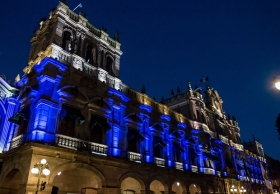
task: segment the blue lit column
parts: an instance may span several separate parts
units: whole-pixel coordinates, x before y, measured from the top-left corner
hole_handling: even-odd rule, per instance
[[[233,146],[230,146],[232,157],[234,164],[236,175],[239,180],[240,175],[239,177],[237,165],[236,158],[235,150]]]
[[[57,122],[58,115],[60,110],[58,104],[56,104],[44,99],[40,99],[37,103],[32,106],[31,115],[29,123],[27,139],[25,140],[36,141],[43,141],[44,143],[48,143],[53,144],[55,141],[55,137]]]
[[[143,122],[143,133],[148,135],[145,135],[144,146],[145,148],[143,152],[142,153],[143,158],[143,162],[150,163],[153,161],[151,157],[152,157],[153,153],[152,152],[152,144],[151,146],[152,140],[152,136],[149,129],[150,116],[148,115],[151,113],[152,109],[150,106],[143,104],[142,103],[139,107],[140,111],[140,117]]]
[[[107,141],[108,149],[108,155],[118,157],[121,155],[121,151],[120,146],[119,144],[121,140],[119,131],[120,133],[123,118],[126,107],[125,103],[126,104],[129,100],[123,93],[112,88],[111,87],[108,91],[109,96],[108,102],[112,110],[111,114],[109,116],[109,122],[111,126],[111,135],[108,135]]]
[[[170,116],[165,114],[162,114],[161,117],[161,125],[165,132],[164,134],[164,138],[163,140],[168,142],[167,145],[167,147],[162,151],[166,152],[163,154],[167,157],[163,159],[166,159],[166,162],[168,167],[174,166],[174,162],[172,150],[172,142],[169,138],[169,123],[171,120]]]
[[[187,141],[185,141],[185,146],[184,161],[184,169],[187,170],[191,170],[190,157],[189,149],[190,143]]]
[[[220,160],[222,169],[220,170],[224,171],[220,173],[223,174],[225,176],[227,176],[227,173],[225,167],[226,169],[224,159],[224,155],[222,149],[222,144],[223,144],[220,140],[219,143],[220,145],[218,149],[219,150]],[[216,172],[217,174],[217,171]]]
[[[0,132],[0,153],[5,147],[5,151],[9,149],[9,145],[14,131],[14,124],[10,122],[9,123],[9,118],[12,117],[16,110],[18,103],[15,98],[8,98],[5,103],[5,108],[1,102],[2,107],[1,108],[1,128],[2,130]]]
[[[200,145],[198,145],[199,152],[198,150],[199,156],[198,157],[199,171],[200,173],[204,173],[204,162],[202,150],[202,146]]]

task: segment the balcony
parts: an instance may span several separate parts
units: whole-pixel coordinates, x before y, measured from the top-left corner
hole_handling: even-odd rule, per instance
[[[204,168],[204,174],[210,174],[215,175],[215,170],[211,168]]]
[[[56,145],[58,146],[76,150],[81,151],[89,151],[94,154],[103,155],[107,155],[108,146],[105,145],[92,142],[85,141],[67,136],[61,135],[57,135],[56,138]]]
[[[142,159],[142,155],[139,153],[132,152],[128,152],[128,157],[129,161],[131,161],[141,163]]]
[[[21,145],[23,141],[23,135],[20,135],[16,137],[11,140],[11,144],[10,149],[16,148],[17,147]]]
[[[198,173],[198,167],[193,165],[191,165],[191,168],[192,172]]]
[[[154,159],[154,163],[158,166],[163,167],[165,167],[165,159],[155,157]]]
[[[179,170],[183,170],[183,164],[179,162],[175,162],[175,168]]]

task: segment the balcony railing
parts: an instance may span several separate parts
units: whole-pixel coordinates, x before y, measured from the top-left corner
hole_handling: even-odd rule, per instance
[[[11,140],[11,144],[10,149],[16,148],[17,147],[21,145],[23,140],[23,135],[20,135],[16,137]]]
[[[175,162],[175,165],[176,169],[181,170],[183,170],[183,164],[179,162]]]
[[[198,173],[198,167],[193,165],[191,165],[191,168],[192,172]]]
[[[206,174],[210,174],[215,175],[215,170],[211,168],[204,168],[204,173]]]
[[[165,167],[165,159],[155,157],[154,159],[154,163],[158,166],[163,167]]]
[[[56,140],[56,145],[80,151],[89,151],[95,154],[102,155],[107,155],[107,151],[108,147],[105,145],[92,142],[85,141],[67,136],[61,135],[57,135]]]
[[[128,152],[128,157],[129,161],[131,161],[141,163],[142,159],[142,155],[139,153],[132,152]]]

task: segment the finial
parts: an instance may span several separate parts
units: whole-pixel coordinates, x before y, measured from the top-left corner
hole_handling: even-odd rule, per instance
[[[174,91],[175,90],[171,89],[171,96],[174,96]]]
[[[189,81],[188,83],[188,90],[191,91],[192,91],[191,83]]]
[[[18,74],[15,79],[15,85],[20,79],[20,75]]]
[[[182,93],[180,91],[180,87],[178,85],[177,90],[177,94],[178,94]]]
[[[114,40],[118,42],[119,42],[119,34],[117,30],[114,35]]]
[[[141,93],[146,94],[146,89],[144,84],[143,84],[141,89]]]

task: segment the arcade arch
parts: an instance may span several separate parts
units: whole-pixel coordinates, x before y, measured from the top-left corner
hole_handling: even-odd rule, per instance
[[[199,185],[195,184],[191,184],[189,187],[189,190],[190,194],[200,194],[201,193],[201,189]]]
[[[23,178],[22,174],[19,169],[13,169],[4,177],[0,187],[2,191],[4,191],[8,194],[20,193],[21,187],[22,182],[23,184]]]
[[[104,176],[103,175],[99,170],[94,167],[87,164],[81,163],[73,163],[69,164],[66,164],[59,166],[55,169],[54,169],[49,177],[48,182],[47,184],[51,184],[55,187],[58,188],[59,193],[80,193],[82,189],[87,190],[89,190],[94,193],[96,190],[96,193],[99,188],[102,188],[102,185],[106,185]]]
[[[142,191],[141,185],[137,180],[131,177],[128,177],[124,179],[121,183],[121,188],[122,194],[141,194],[141,189]]]
[[[150,190],[152,194],[162,194],[165,190],[168,191],[168,190],[164,185],[163,183],[158,180],[155,180],[151,182],[150,186]]]
[[[77,168],[76,169],[72,168],[73,169],[68,169],[61,172],[60,175],[56,175],[53,180],[53,186],[57,187],[59,191],[59,192],[72,193],[80,193],[82,189],[86,190],[85,189],[93,191],[97,191],[97,189],[102,187],[102,185],[101,181],[97,175],[87,169]]]
[[[172,186],[172,194],[183,194],[184,189],[180,182],[178,181],[176,182],[174,182]]]

